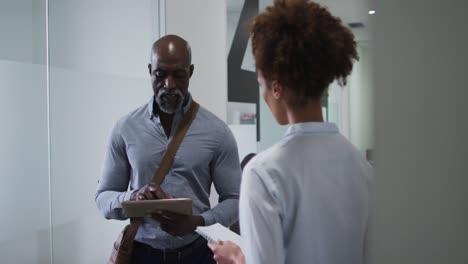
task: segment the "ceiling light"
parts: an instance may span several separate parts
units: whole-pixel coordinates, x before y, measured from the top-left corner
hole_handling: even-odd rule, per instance
[[[377,12],[375,10],[371,10],[368,12],[370,15],[373,15]]]

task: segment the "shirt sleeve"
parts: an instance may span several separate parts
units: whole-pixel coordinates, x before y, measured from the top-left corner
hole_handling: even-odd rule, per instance
[[[229,226],[238,221],[239,193],[241,174],[237,145],[234,137],[230,129],[226,126],[224,135],[221,139],[221,143],[217,153],[214,157],[210,165],[210,168],[214,186],[219,195],[219,203],[212,209],[202,213],[201,215],[204,219],[206,225],[211,225],[215,223],[219,223],[225,226]]]
[[[121,134],[119,123],[117,123],[112,130],[106,150],[101,176],[98,183],[95,199],[97,206],[106,219],[111,219],[124,220],[128,218],[124,213],[121,203],[130,199],[131,195],[134,191],[128,191],[127,192],[130,178],[131,168],[125,151],[126,147]]]
[[[242,183],[240,202],[240,225],[243,245],[242,248],[246,259],[246,263],[253,264],[267,263],[271,264],[280,263],[285,263],[285,255],[282,226],[281,222],[281,210],[279,209],[278,200],[277,189],[273,181],[267,177],[261,177],[250,165],[244,171]]]

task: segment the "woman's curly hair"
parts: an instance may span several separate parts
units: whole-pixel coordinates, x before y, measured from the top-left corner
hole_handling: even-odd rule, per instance
[[[268,82],[275,81],[289,92],[292,97],[289,103],[296,105],[302,105],[311,99],[319,99],[331,83],[336,79],[341,85],[345,85],[347,76],[351,73],[354,60],[358,60],[354,35],[342,22],[339,18],[332,16],[327,9],[314,2],[305,0],[275,0],[274,5],[267,7],[265,11],[254,18],[251,29],[253,51],[257,68]]]

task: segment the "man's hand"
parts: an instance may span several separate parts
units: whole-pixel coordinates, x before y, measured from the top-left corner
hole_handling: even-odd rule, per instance
[[[172,197],[168,195],[158,186],[152,183],[146,185],[132,195],[131,200],[137,200],[135,201],[142,200],[152,200],[167,199],[172,198]]]
[[[152,214],[152,217],[157,220],[160,224],[162,230],[174,236],[181,236],[194,233],[197,226],[204,226],[204,217],[197,215],[198,216],[190,215],[184,215],[173,213],[166,211],[159,211]]]

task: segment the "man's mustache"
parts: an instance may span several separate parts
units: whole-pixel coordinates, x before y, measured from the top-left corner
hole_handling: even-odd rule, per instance
[[[165,89],[160,92],[160,94],[161,96],[166,95],[174,95],[183,96],[183,95],[182,91],[174,89]]]

